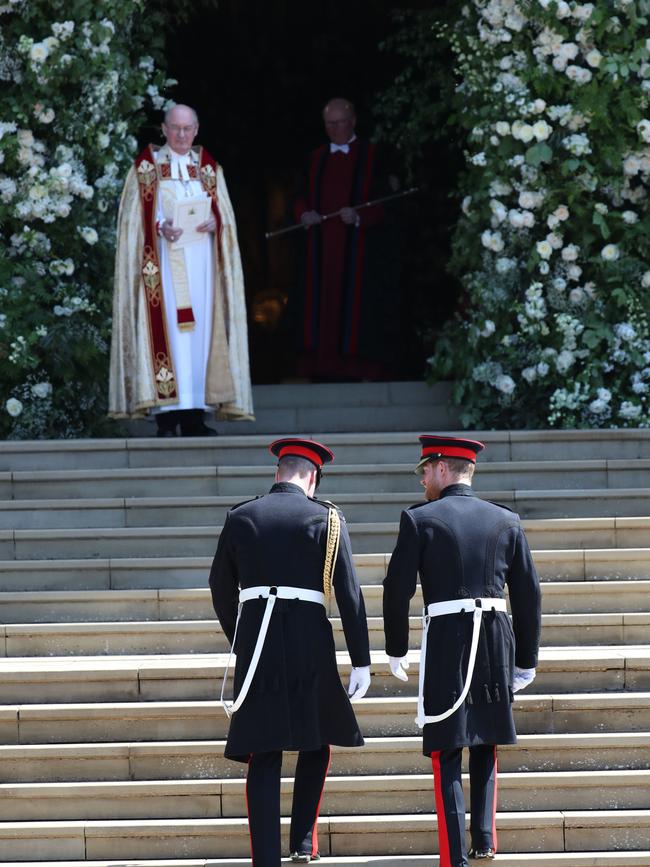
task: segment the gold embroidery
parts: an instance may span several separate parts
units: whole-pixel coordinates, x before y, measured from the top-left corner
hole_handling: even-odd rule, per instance
[[[208,164],[201,167],[200,171],[203,184],[212,197],[216,188],[216,174],[212,166]]]
[[[166,355],[159,353],[156,357],[156,363],[159,367],[155,375],[158,393],[164,397],[168,397],[175,389],[174,374],[168,369],[169,361]]]
[[[160,274],[159,269],[153,261],[149,260],[142,269],[143,281],[147,292],[147,296],[152,306],[159,306],[161,299],[160,289],[161,285]]]
[[[139,183],[148,189],[154,184],[156,175],[156,169],[154,165],[145,159],[137,166],[138,179]]]

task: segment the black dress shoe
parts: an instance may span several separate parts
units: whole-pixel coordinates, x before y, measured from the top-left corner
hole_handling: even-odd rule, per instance
[[[478,848],[476,849],[472,848],[469,853],[469,858],[477,860],[495,860],[495,853],[492,848],[486,847],[488,848]]]
[[[181,431],[181,436],[216,436],[217,432],[205,424],[203,410],[184,410],[179,412],[179,419]]]

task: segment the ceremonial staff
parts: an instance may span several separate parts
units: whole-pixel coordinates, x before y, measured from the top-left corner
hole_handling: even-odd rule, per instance
[[[354,210],[361,210],[379,204],[396,199],[411,195],[419,191],[417,187],[412,187],[410,189],[370,201],[354,206]],[[292,232],[296,230],[310,228],[300,223],[281,229],[265,233],[266,239]],[[341,209],[331,213],[325,214],[321,216],[321,222],[340,215]]]

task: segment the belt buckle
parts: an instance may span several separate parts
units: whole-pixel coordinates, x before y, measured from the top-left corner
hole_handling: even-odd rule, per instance
[[[481,598],[475,598],[474,602],[476,610],[477,609],[482,609],[482,602]]]
[[[273,586],[269,587],[269,596],[273,595],[277,597],[278,593],[278,587],[276,586]]]

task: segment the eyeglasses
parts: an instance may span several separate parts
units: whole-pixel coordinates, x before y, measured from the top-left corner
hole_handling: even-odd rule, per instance
[[[190,134],[197,128],[196,125],[188,126],[180,126],[172,124],[167,128],[172,132],[176,134]]]

